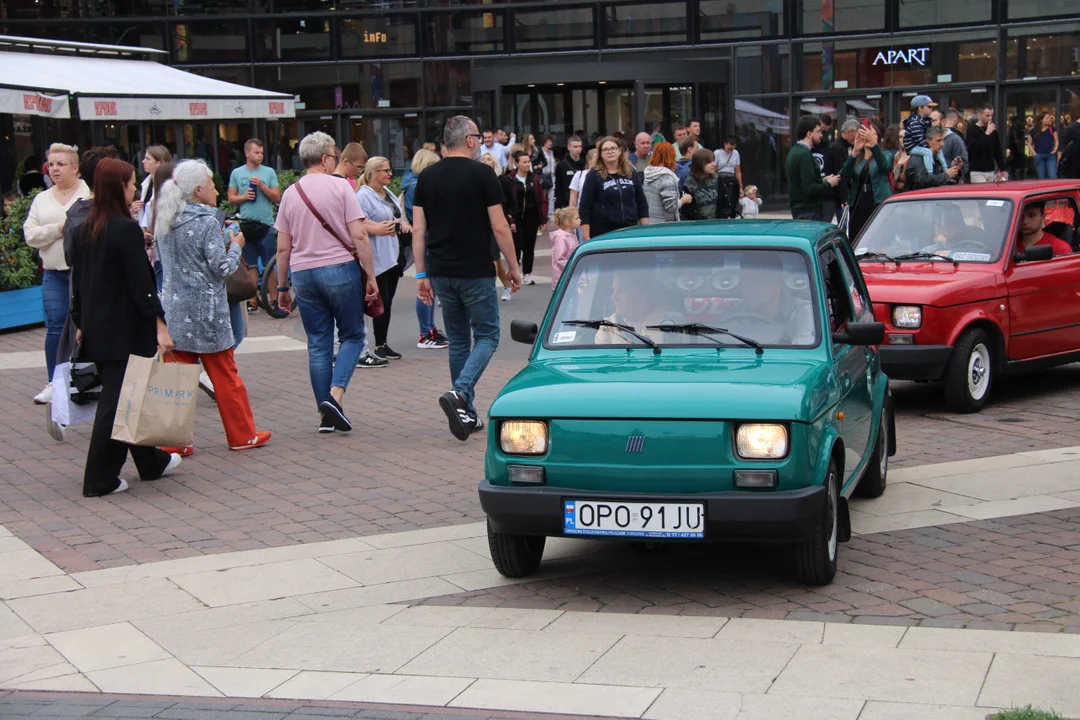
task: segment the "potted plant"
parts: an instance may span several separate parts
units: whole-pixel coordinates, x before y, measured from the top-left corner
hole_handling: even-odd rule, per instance
[[[36,191],[28,197],[22,198],[13,205],[8,215],[0,220],[0,330],[44,323],[44,314],[41,286],[43,272],[38,251],[26,244],[23,235],[23,226]]]

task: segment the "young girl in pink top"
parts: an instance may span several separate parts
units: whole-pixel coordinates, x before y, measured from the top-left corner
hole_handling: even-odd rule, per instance
[[[577,208],[567,207],[555,211],[554,218],[557,228],[551,231],[550,236],[552,247],[552,290],[556,287],[569,259],[580,243],[574,231],[582,225],[580,219]]]

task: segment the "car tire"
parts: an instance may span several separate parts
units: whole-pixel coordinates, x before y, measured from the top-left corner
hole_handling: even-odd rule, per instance
[[[853,497],[873,499],[882,496],[886,489],[889,453],[888,436],[888,430],[890,419],[890,413],[887,402],[882,410],[882,416],[873,452],[861,478],[853,492]]]
[[[960,337],[954,347],[945,371],[945,397],[948,408],[955,413],[974,413],[982,409],[988,401],[992,387],[994,368],[994,360],[991,342],[985,331],[977,328],[969,328]]]
[[[510,534],[493,531],[489,520],[487,530],[489,549],[494,566],[499,573],[508,578],[521,578],[530,576],[536,572],[541,562],[547,537]]]
[[[797,579],[803,584],[820,586],[829,584],[836,575],[839,540],[839,480],[835,460],[830,460],[825,481],[826,498],[811,536],[795,546],[795,571]]]

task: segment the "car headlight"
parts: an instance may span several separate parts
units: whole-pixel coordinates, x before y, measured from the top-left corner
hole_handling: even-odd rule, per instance
[[[920,306],[908,306],[900,305],[893,308],[892,317],[894,327],[909,329],[916,329],[922,326],[922,311]]]
[[[500,447],[504,453],[518,455],[542,455],[546,453],[548,448],[548,431],[546,423],[539,421],[502,421],[500,428]]]
[[[736,433],[736,449],[739,456],[748,459],[776,459],[786,457],[788,450],[788,434],[787,429],[784,425],[776,424],[756,424],[744,424],[739,426]]]

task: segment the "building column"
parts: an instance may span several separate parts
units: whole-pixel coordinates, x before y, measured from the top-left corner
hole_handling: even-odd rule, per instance
[[[635,80],[635,111],[634,120],[636,128],[635,133],[640,132],[647,131],[645,124],[646,97],[645,92],[645,81]],[[630,138],[630,144],[633,145],[633,138]]]

